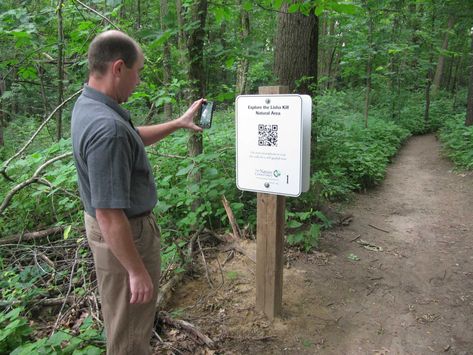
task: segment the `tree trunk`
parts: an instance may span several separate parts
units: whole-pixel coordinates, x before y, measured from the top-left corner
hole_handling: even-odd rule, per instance
[[[414,72],[418,71],[421,44],[422,40],[419,34],[421,27],[421,20],[423,16],[422,11],[423,8],[417,4],[413,3],[408,4],[409,17],[409,21],[411,29],[411,37],[412,45],[414,49],[414,54],[412,57],[411,66]],[[417,81],[414,81],[413,86],[415,91],[418,89],[418,85]]]
[[[444,80],[443,79],[442,87],[446,90],[448,90],[450,88],[453,72],[453,68],[455,64],[455,57],[449,57],[446,62],[446,76]]]
[[[207,10],[208,5],[207,0],[196,0],[190,8],[190,14],[189,22],[195,25],[188,31],[187,36],[188,40],[187,42],[189,66],[188,77],[190,84],[190,88],[188,97],[188,101],[191,102],[199,98],[205,97],[205,76],[203,56],[204,39],[206,34],[205,29]],[[188,142],[188,151],[190,156],[194,157],[202,153],[203,149],[202,134],[197,132],[191,132]],[[200,182],[201,176],[200,172],[198,168],[195,174],[190,178],[195,182]]]
[[[390,59],[390,72],[391,72],[389,85],[391,90],[391,116],[393,120],[396,120],[397,112],[398,112],[397,107],[399,104],[400,82],[399,63],[399,54],[393,52]],[[401,16],[396,16],[393,21],[393,25],[391,35],[391,41],[393,44],[398,43],[399,37],[400,20]],[[396,1],[396,9],[401,15],[402,13],[401,1]]]
[[[49,106],[48,98],[47,98],[44,81],[44,72],[45,72],[43,68],[40,64],[36,64],[36,70],[37,68],[38,75],[40,82],[40,90],[42,99],[43,109],[43,114],[47,114]]]
[[[5,114],[3,108],[3,104],[1,100],[0,101],[0,146],[4,146],[4,134],[5,118],[4,120]],[[0,78],[0,100],[5,90],[5,83],[3,79],[4,78]]]
[[[437,93],[440,88],[444,69],[445,63],[445,57],[442,53],[439,57],[437,65],[433,82],[433,94]],[[448,22],[448,27],[444,37],[444,40],[442,46],[442,51],[446,51],[448,48],[449,33],[450,31],[453,27],[455,19],[451,16],[450,15]]]
[[[284,4],[278,18],[278,25],[276,41],[275,58],[275,73],[279,80],[279,84],[289,87],[291,93],[297,88],[300,93],[315,96],[317,80],[317,63],[318,41],[318,19],[312,11],[308,16],[298,13],[288,14],[288,4]],[[292,3],[296,3],[301,2],[301,0],[293,0]]]
[[[333,69],[336,55],[339,44],[340,39],[334,36],[336,36],[336,22],[333,18],[330,23],[330,33],[329,31],[330,38],[337,38],[335,42],[332,46],[326,74],[327,76],[327,82],[326,87],[327,89],[334,88],[335,86],[335,72]]]
[[[471,41],[470,62],[470,72],[468,89],[467,108],[465,123],[466,126],[472,126],[473,124],[473,35],[472,33]]]
[[[373,21],[370,9],[368,7],[367,17],[368,15],[368,52],[366,82],[366,88],[365,105],[364,110],[365,128],[368,128],[369,109],[370,104],[371,86],[372,62],[373,42],[372,43],[373,31]],[[365,2],[365,3],[367,7],[367,3]]]
[[[453,94],[455,94],[459,67],[461,66],[462,58],[463,57],[458,57],[460,58],[456,58],[454,67],[451,81],[450,82],[449,91]]]
[[[171,53],[170,44],[168,40],[164,45],[163,52],[163,82],[164,86],[169,86],[171,82],[171,78],[172,74],[171,69]],[[161,30],[164,32],[168,30],[167,20],[168,14],[168,0],[160,0],[160,5],[161,9],[160,14]],[[172,103],[164,103],[164,117],[167,122],[172,119]]]
[[[429,62],[428,67],[426,84],[425,91],[425,102],[424,121],[427,122],[430,120],[430,113],[431,91],[433,71],[433,57],[434,51],[432,42],[431,41],[429,51],[430,51],[429,58]],[[436,9],[435,5],[435,1],[433,1],[432,4],[431,31],[433,33],[435,26]]]
[[[237,74],[236,90],[238,95],[244,94],[248,93],[247,88],[247,77],[249,66],[249,59],[248,61],[249,49],[245,44],[250,33],[250,22],[249,13],[243,9],[242,2],[241,0],[238,0],[238,5],[240,8],[240,23],[239,36],[240,42],[243,46],[244,49],[240,60],[238,65]]]
[[[180,55],[179,56],[179,67],[184,69],[186,61],[186,47],[185,32],[184,30],[185,26],[185,22],[184,9],[182,5],[182,0],[176,0],[176,11],[177,17],[178,33],[177,37],[178,41],[178,47]]]
[[[137,0],[137,14],[136,29],[140,29],[141,27],[141,0]],[[167,6],[167,3],[166,4]]]
[[[63,6],[63,0],[58,0],[58,7],[57,11],[58,21],[58,57],[57,61],[58,81],[58,106],[63,102],[63,93],[64,71],[64,43],[63,20],[62,14]],[[58,142],[62,137],[62,106],[58,111],[56,117],[56,138]]]

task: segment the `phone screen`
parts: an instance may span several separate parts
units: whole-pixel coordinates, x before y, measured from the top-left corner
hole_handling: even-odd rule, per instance
[[[201,107],[201,111],[199,120],[198,125],[203,128],[209,128],[211,127],[212,119],[214,108],[214,103],[209,101],[208,102],[204,102]]]

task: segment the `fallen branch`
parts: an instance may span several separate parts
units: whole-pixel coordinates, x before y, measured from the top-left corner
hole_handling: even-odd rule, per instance
[[[202,342],[206,345],[211,349],[214,347],[214,343],[212,339],[211,339],[200,331],[193,325],[187,321],[181,320],[172,319],[168,313],[164,312],[160,312],[158,318],[162,320],[166,324],[175,328],[185,331],[193,336]]]
[[[40,177],[39,175],[42,171],[44,169],[49,165],[59,160],[72,155],[72,152],[68,152],[47,161],[38,168],[34,173],[32,177],[17,185],[9,192],[0,206],[0,216],[8,205],[15,194],[27,186],[33,183],[39,183],[48,186],[52,188],[55,187],[49,181]]]
[[[228,217],[231,226],[233,231],[233,235],[235,239],[240,239],[242,238],[241,233],[241,231],[237,223],[232,210],[225,196],[223,194],[222,198],[222,202]]]
[[[75,304],[77,302],[77,298],[74,296],[69,296],[66,298],[67,297],[48,298],[36,300],[30,300],[37,306],[55,306],[60,305],[64,303],[67,303],[71,305]],[[3,301],[0,301],[0,308],[4,308],[22,304],[25,301],[17,300],[5,301],[7,300]]]
[[[245,256],[253,262],[256,263],[256,257],[252,255],[250,255],[241,247],[235,243],[232,244],[224,246],[223,250],[224,252],[231,251],[237,252]]]
[[[8,167],[12,160],[13,160],[23,153],[26,149],[33,141],[40,132],[49,121],[53,116],[54,118],[55,113],[76,96],[81,93],[83,89],[81,89],[69,97],[53,110],[53,112],[46,118],[33,135],[21,149],[4,163],[0,171],[1,174],[9,181],[13,182],[14,180],[7,175],[6,171]]]
[[[13,243],[17,243],[45,237],[59,233],[63,232],[66,226],[57,226],[59,227],[54,227],[44,230],[27,233],[22,233],[4,238],[0,238],[0,245],[4,245]]]
[[[197,237],[197,242],[201,253],[202,259],[204,266],[205,270],[205,274],[210,287],[213,288],[214,288],[214,286],[212,282],[210,277],[206,260],[205,256],[203,252],[199,237]]]
[[[367,225],[373,228],[386,233],[391,233],[388,231],[383,229],[371,224],[369,224]]]

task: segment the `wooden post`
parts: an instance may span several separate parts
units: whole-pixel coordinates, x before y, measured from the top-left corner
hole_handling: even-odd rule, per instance
[[[257,259],[256,264],[256,307],[258,311],[263,311],[270,320],[272,320],[281,314],[282,304],[283,268],[284,217],[285,207],[285,196],[262,193],[257,193],[257,246],[256,255]],[[268,86],[259,88],[259,95],[283,94],[287,94],[289,90],[287,86]]]

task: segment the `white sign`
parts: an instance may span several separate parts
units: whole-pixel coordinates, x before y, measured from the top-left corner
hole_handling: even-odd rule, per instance
[[[298,196],[309,189],[310,171],[310,138],[312,101],[309,95],[243,95],[236,98],[236,178],[237,186],[240,190],[244,190],[290,196]]]

